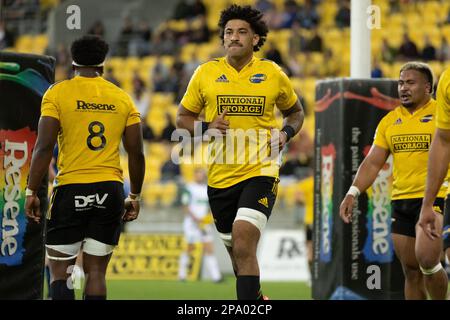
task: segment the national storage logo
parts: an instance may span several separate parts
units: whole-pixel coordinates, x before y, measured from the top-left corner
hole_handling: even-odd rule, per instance
[[[334,169],[336,154],[335,146],[331,143],[330,145],[322,147],[321,156],[322,154],[321,175],[321,213],[320,226],[321,230],[320,234],[320,250],[319,259],[323,262],[330,262],[332,257],[332,233],[331,235],[333,224],[333,198],[334,176]]]
[[[217,95],[217,102],[218,114],[222,114],[226,108],[227,110],[227,116],[262,116],[264,113],[265,100],[265,96],[249,96],[227,95]]]
[[[391,236],[391,205],[390,201],[391,181],[393,158],[391,155],[382,169],[379,173],[371,188],[367,190],[368,200],[368,208],[366,228],[367,228],[367,236],[363,250],[363,254],[367,262],[390,263],[393,258],[393,246]]]
[[[391,137],[391,144],[392,142],[394,152],[405,152],[424,151],[428,151],[430,147],[431,143],[431,134],[410,134],[406,135],[396,135]]]

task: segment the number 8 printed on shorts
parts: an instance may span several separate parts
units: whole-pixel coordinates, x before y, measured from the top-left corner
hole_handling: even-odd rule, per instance
[[[104,148],[106,144],[106,139],[104,135],[105,129],[104,125],[100,122],[98,121],[94,121],[89,124],[88,130],[90,134],[87,139],[87,144],[90,149],[94,151],[96,151],[100,150]],[[101,139],[101,143],[99,146],[95,146],[92,144],[92,140],[97,137]],[[95,128],[94,130],[95,127],[99,127],[98,132]]]

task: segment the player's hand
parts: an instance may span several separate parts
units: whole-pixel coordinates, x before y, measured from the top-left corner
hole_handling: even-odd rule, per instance
[[[352,220],[352,213],[354,205],[355,199],[352,195],[347,194],[341,203],[340,208],[340,216],[342,220],[346,223],[350,223]]]
[[[271,136],[270,145],[272,150],[273,150],[277,147],[280,153],[282,151],[287,142],[287,134],[283,131],[281,131],[277,129],[271,128]]]
[[[32,195],[30,196],[26,196],[25,205],[25,210],[27,217],[38,223],[40,222],[41,213],[40,208],[40,201],[37,195]]]
[[[130,198],[126,198],[124,204],[125,212],[122,218],[125,222],[133,221],[134,220],[138,217],[140,209],[140,205],[139,201],[135,200],[131,200]]]
[[[219,131],[222,135],[225,135],[226,134],[226,130],[229,129],[229,121],[225,119],[225,115],[227,114],[227,109],[225,108],[222,114],[221,114],[209,124],[208,129],[215,129]]]
[[[436,226],[436,214],[432,207],[427,206],[421,208],[420,216],[419,217],[418,224],[423,230],[427,237],[433,240],[440,237],[440,235],[438,231],[437,233]]]

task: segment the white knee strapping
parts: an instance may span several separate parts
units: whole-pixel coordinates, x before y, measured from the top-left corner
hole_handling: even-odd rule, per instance
[[[105,256],[109,254],[114,250],[115,246],[103,243],[91,238],[85,238],[83,248],[83,252],[84,252],[91,255],[98,256]]]
[[[249,208],[239,208],[236,217],[234,221],[241,220],[247,221],[248,222],[252,224],[258,228],[261,233],[267,222],[267,217],[261,212],[257,210]]]
[[[440,271],[443,267],[441,263],[438,263],[435,267],[427,269],[420,267],[421,272],[425,275],[431,275]]]
[[[219,236],[223,242],[225,246],[230,247],[232,247],[232,237],[231,233],[220,233],[219,231]]]
[[[46,251],[46,255],[48,259],[53,260],[62,261],[74,259],[76,258],[80,249],[82,242],[80,241],[72,244],[60,245],[46,245],[46,247],[61,253],[68,255],[67,257],[59,257],[51,256],[49,255],[47,249]]]

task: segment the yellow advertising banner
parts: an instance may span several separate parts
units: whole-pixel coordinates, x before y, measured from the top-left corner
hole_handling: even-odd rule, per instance
[[[120,280],[131,279],[160,280],[178,280],[179,257],[186,248],[186,243],[182,234],[122,234],[118,245],[115,249],[108,267],[107,274],[107,279],[116,279]],[[198,279],[202,261],[202,243],[196,243],[195,248],[190,257],[187,281],[194,281]]]

